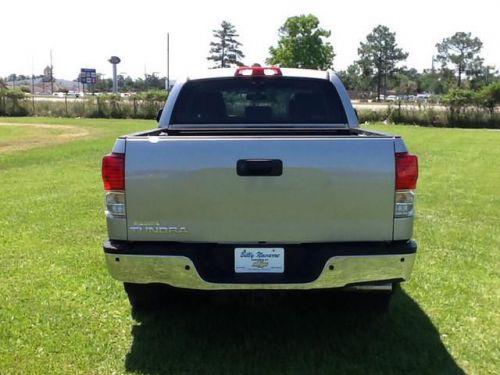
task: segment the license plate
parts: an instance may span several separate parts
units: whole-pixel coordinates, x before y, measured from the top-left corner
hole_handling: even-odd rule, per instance
[[[284,248],[245,248],[235,248],[235,273],[284,273]]]

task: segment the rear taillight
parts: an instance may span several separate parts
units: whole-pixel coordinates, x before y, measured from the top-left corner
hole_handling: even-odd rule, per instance
[[[394,216],[398,218],[414,216],[414,208],[415,194],[414,190],[416,187],[418,176],[418,160],[417,156],[406,153],[396,153],[396,183],[395,206]]]
[[[406,153],[396,153],[396,190],[405,189],[415,189],[418,177],[418,161],[417,156]]]
[[[102,175],[104,187],[106,191],[105,201],[106,209],[106,214],[115,217],[123,217],[126,215],[125,202],[125,155],[123,154],[112,153],[104,156],[102,163]]]
[[[104,185],[104,189],[107,191],[114,190],[125,190],[125,180],[124,176],[125,170],[125,155],[123,154],[112,153],[105,156],[102,161],[102,177]]]

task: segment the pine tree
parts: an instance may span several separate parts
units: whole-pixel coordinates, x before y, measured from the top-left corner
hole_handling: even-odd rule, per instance
[[[390,31],[387,26],[379,25],[373,29],[371,33],[367,35],[367,39],[365,43],[361,42],[357,52],[360,58],[358,63],[363,69],[372,70],[375,74],[377,86],[377,100],[380,100],[382,90],[385,97],[387,88],[387,78],[395,72],[396,66],[399,62],[403,61],[408,57],[408,53],[398,47],[395,38],[396,34]]]
[[[208,60],[212,60],[215,64],[212,68],[224,68],[234,66],[243,66],[241,59],[245,57],[241,50],[239,49],[242,44],[235,39],[240,36],[238,35],[234,25],[226,21],[222,21],[221,28],[217,30],[213,30],[213,36],[216,40],[210,43],[211,48],[210,48]]]
[[[471,33],[457,32],[453,36],[446,38],[440,43],[436,44],[438,51],[437,59],[442,63],[444,68],[448,62],[456,66],[457,82],[458,89],[461,87],[463,73],[471,75],[482,68],[483,59],[478,56],[482,48],[482,43],[480,39],[476,37],[472,38]]]

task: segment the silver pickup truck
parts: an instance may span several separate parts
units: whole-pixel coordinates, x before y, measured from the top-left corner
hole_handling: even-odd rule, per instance
[[[213,290],[232,289],[299,289],[344,288],[380,291],[380,300],[387,304],[394,286],[410,277],[417,247],[412,238],[415,190],[418,174],[417,156],[410,155],[401,137],[360,129],[357,115],[340,80],[333,72],[267,67],[244,67],[235,69],[210,70],[205,75],[187,78],[175,85],[159,118],[159,128],[120,137],[109,154],[103,158],[102,173],[106,197],[106,216],[109,239],[103,244],[109,274],[124,283],[131,305],[142,308],[159,299],[159,288],[180,288]]]

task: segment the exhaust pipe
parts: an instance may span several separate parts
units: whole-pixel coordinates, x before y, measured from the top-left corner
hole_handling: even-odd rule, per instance
[[[350,286],[346,288],[347,290],[365,292],[382,292],[389,293],[393,291],[393,284],[391,283],[385,283],[387,284],[363,285],[358,285]]]

